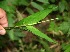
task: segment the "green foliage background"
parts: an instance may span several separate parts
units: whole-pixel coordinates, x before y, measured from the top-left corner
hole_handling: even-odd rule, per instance
[[[16,52],[55,52],[59,51],[60,52],[70,52],[70,46],[69,48],[70,44],[69,46],[70,40],[70,11],[69,7],[70,9],[69,3],[70,5],[70,1],[68,0],[4,0],[0,1],[0,8],[2,8],[6,11],[9,25],[9,27],[14,27],[8,30],[7,28],[6,30],[7,32],[5,36],[0,36],[0,47],[1,51],[5,52],[3,50],[4,47],[7,52],[8,50],[8,48],[10,51],[15,52],[14,50],[16,50]],[[49,26],[47,30],[46,28],[46,32],[48,31],[49,33],[48,32],[46,36],[46,33],[41,32],[43,30],[38,30],[34,25],[38,24],[37,23],[45,18],[46,18],[46,15],[48,19],[50,15],[50,18],[59,18],[59,20],[58,21],[54,20],[56,21],[51,21],[49,24]],[[36,38],[30,37],[32,38],[32,42],[30,42],[26,43],[27,39],[26,41],[24,41],[25,37],[26,37],[25,32],[22,31],[25,31],[32,32],[35,36],[36,34]],[[54,48],[50,48],[54,45],[55,45],[57,44],[57,46],[56,47],[59,47],[57,51],[56,51],[54,50],[57,48],[53,47]],[[29,16],[25,18],[24,17],[23,15]],[[40,49],[38,45],[38,43],[41,47]],[[28,24],[33,24],[29,26]],[[11,46],[10,49],[9,48],[10,45]],[[43,28],[45,28],[44,25]],[[56,40],[57,43],[55,43]],[[30,35],[29,33],[28,35]],[[21,26],[23,27],[20,27]],[[16,27],[18,28],[15,28]]]

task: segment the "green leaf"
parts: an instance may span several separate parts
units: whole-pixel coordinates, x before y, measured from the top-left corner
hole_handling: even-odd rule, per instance
[[[69,47],[63,52],[70,52],[70,47]]]
[[[19,5],[23,5],[28,6],[29,4],[27,0],[19,0]]]
[[[13,27],[14,25],[13,21],[15,20],[11,17],[13,17],[13,14],[9,13],[7,14],[8,16],[7,15],[8,19],[8,25],[9,27]],[[8,31],[7,30],[8,35],[10,39],[10,40],[14,40],[15,38],[14,34],[14,30],[13,29]]]
[[[30,8],[26,8],[27,12],[30,14],[34,14],[34,11]]]
[[[0,8],[2,8],[7,11],[6,12],[8,12],[8,13],[16,13],[14,12],[15,8],[14,5],[12,5],[12,3],[10,3],[11,5],[8,4],[8,1],[2,1],[2,2],[0,2]],[[12,6],[11,5],[12,5]]]
[[[69,38],[70,35],[70,29],[69,27],[68,36]]]
[[[18,0],[6,0],[5,2],[16,5],[18,4]]]
[[[60,12],[63,12],[64,10],[68,10],[69,8],[68,4],[66,0],[61,0],[63,1],[59,2],[59,8]]]
[[[49,0],[54,3],[56,0]]]
[[[55,9],[57,8],[55,7],[51,7],[53,8],[48,8],[45,10],[43,10],[39,12],[33,14],[29,16],[28,17],[21,20],[14,25],[16,26],[25,26],[29,24],[33,25],[43,19],[50,13]],[[49,5],[49,7],[50,7],[50,6]]]
[[[58,28],[55,22],[53,21],[51,22],[50,23],[50,27],[49,25],[48,31],[53,31],[58,32]]]
[[[59,11],[62,12],[65,10],[65,6],[63,2],[59,2]]]
[[[31,2],[31,5],[35,8],[39,10],[44,10],[44,8],[40,5],[35,2]]]
[[[15,40],[14,32],[13,28],[12,30],[9,30],[8,33],[10,40]]]
[[[38,41],[42,44],[43,48],[44,46],[45,52],[52,52],[52,51],[49,46],[47,42],[41,39],[39,40]]]
[[[24,35],[23,32],[19,29],[15,29],[14,32],[15,30],[14,35],[15,33],[14,37],[15,35],[15,40],[19,40],[21,38],[25,37],[25,33]]]
[[[64,23],[60,24],[59,29],[60,30],[65,34],[68,33],[70,27],[68,22],[62,22]]]
[[[29,31],[38,36],[47,40],[47,41],[55,43],[55,41],[50,38],[45,34],[40,31],[34,27],[32,26],[26,26]]]
[[[70,43],[67,44],[63,43],[62,46],[62,50],[63,48],[64,52],[70,52]]]
[[[48,3],[48,0],[36,0],[43,3]]]
[[[23,18],[21,13],[17,10],[16,11],[17,15],[16,13],[18,21],[22,20]]]

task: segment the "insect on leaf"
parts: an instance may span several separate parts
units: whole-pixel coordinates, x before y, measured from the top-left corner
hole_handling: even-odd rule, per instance
[[[24,26],[38,24],[36,23],[43,19],[50,13],[58,7],[51,7],[53,8],[48,8],[45,10],[40,11],[29,16],[21,20],[14,25],[16,26]]]

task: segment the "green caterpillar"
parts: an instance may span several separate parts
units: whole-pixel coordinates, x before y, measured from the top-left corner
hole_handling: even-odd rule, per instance
[[[11,27],[5,27],[5,29],[13,29],[22,27],[29,26],[42,23],[47,22],[54,21],[55,20],[59,20],[59,18],[54,18],[56,19],[52,19],[39,22],[26,25],[17,26]]]
[[[47,9],[40,11],[29,16],[19,21],[20,22],[15,23],[15,26],[13,27],[7,27],[4,29],[10,29],[23,27],[34,25],[38,23],[47,22],[48,21],[55,20],[53,19],[47,20],[39,22],[41,20],[45,18],[46,16],[57,8],[57,6],[53,6],[50,8],[49,9],[50,5]],[[54,18],[57,20],[58,20],[58,18]]]

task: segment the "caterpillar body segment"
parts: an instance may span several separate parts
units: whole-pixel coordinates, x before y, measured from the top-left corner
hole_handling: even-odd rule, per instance
[[[40,23],[42,22],[37,22]]]
[[[51,20],[46,20],[48,22]]]
[[[41,22],[45,22],[47,21],[43,21]]]
[[[52,21],[55,19],[50,19]]]

